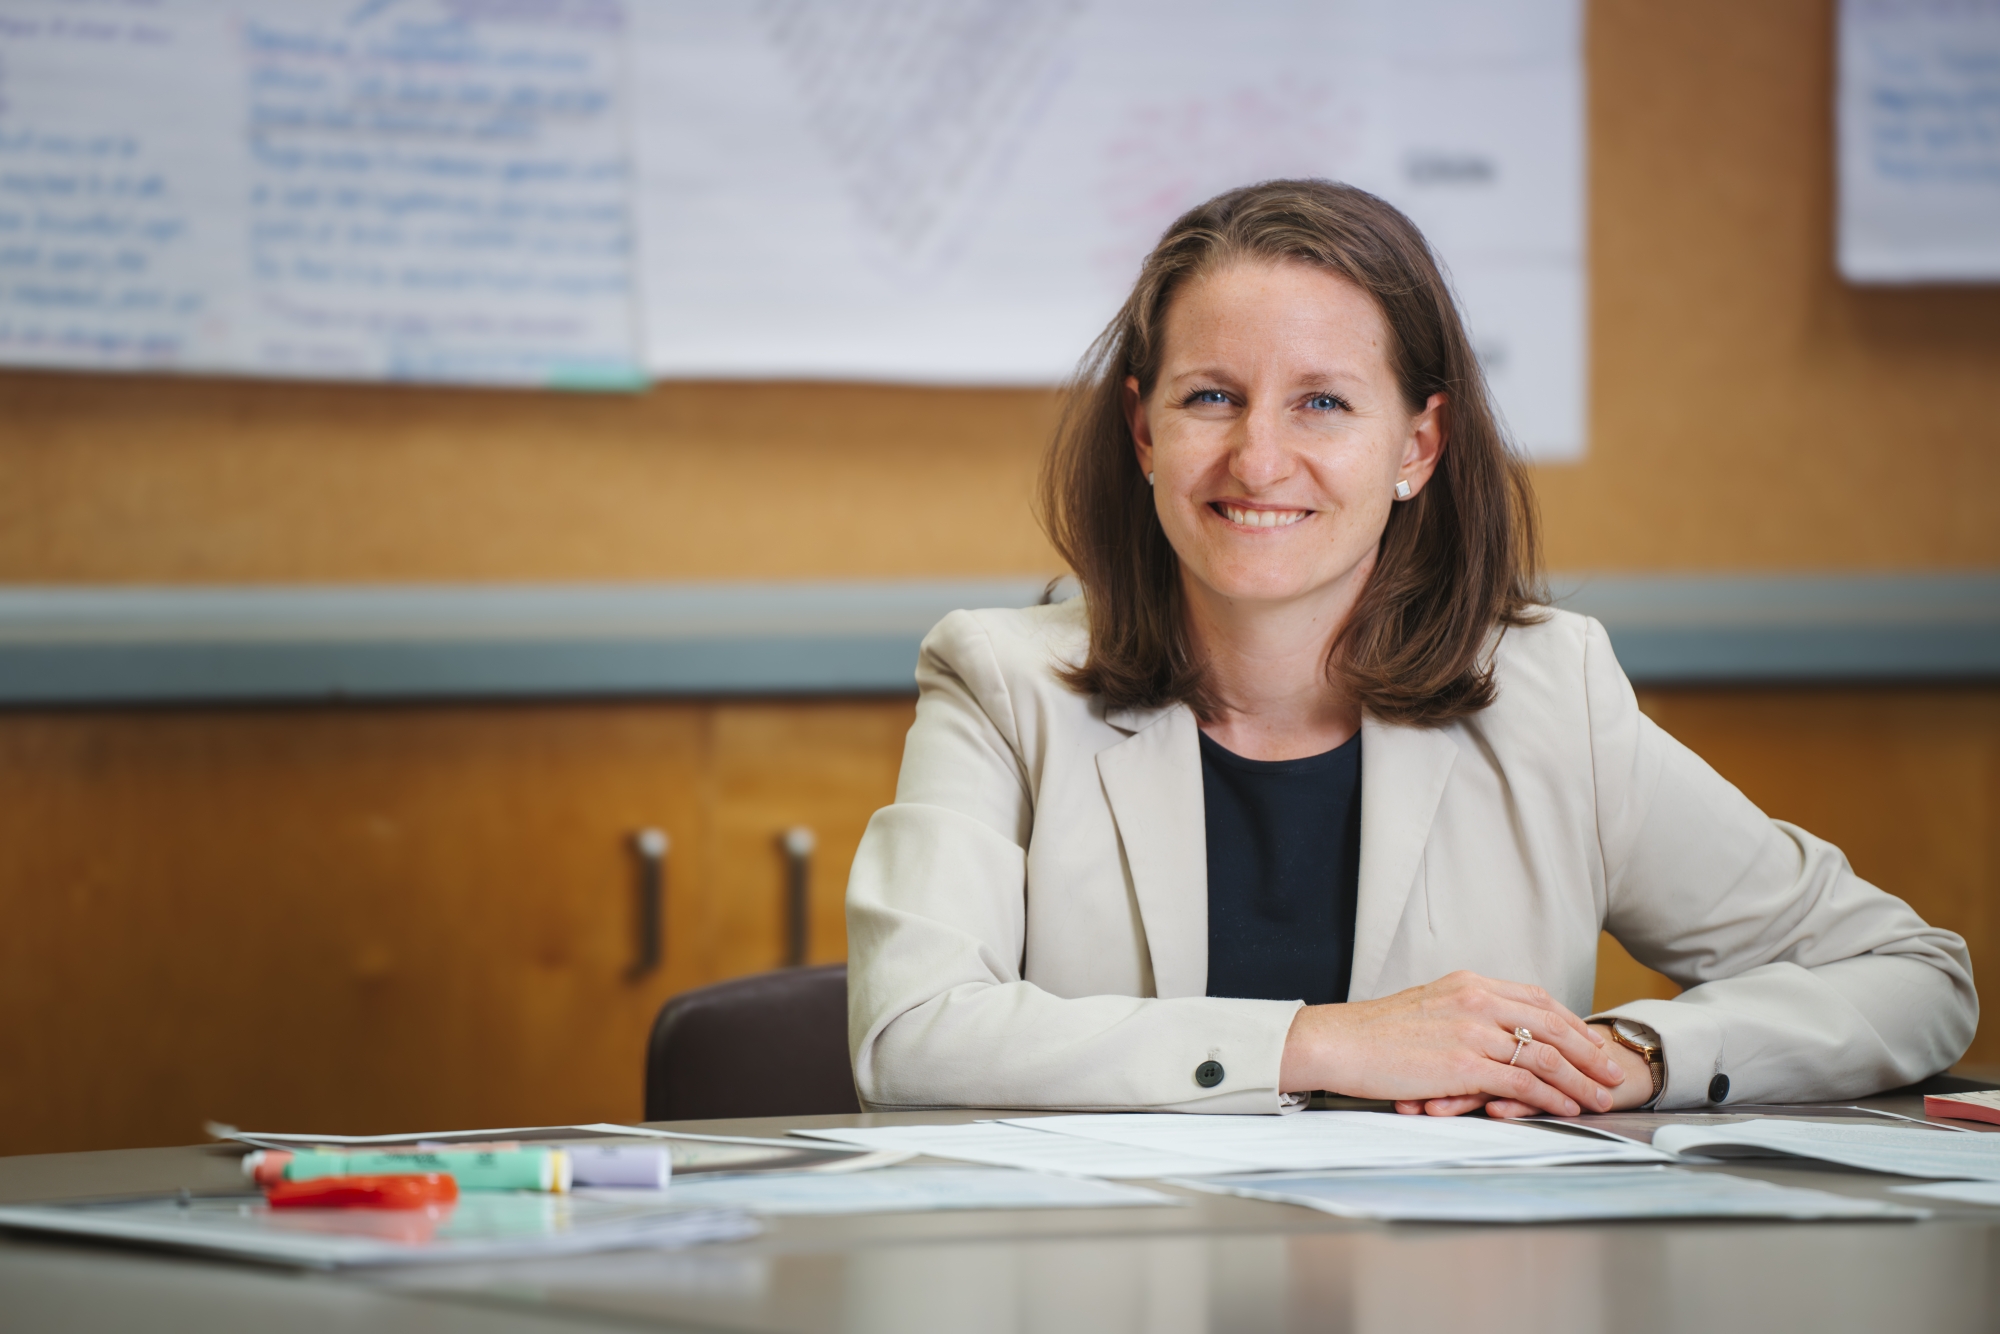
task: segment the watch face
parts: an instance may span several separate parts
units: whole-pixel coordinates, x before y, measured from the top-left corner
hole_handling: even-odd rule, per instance
[[[1651,1030],[1632,1021],[1620,1019],[1615,1022],[1613,1027],[1616,1034],[1649,1055],[1659,1049],[1659,1043]]]

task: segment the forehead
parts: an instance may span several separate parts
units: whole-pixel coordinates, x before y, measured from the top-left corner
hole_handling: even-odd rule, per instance
[[[1166,313],[1161,368],[1169,375],[1195,361],[1248,356],[1334,361],[1351,370],[1388,370],[1388,327],[1375,298],[1347,277],[1300,261],[1243,259],[1220,264],[1193,277],[1176,293]]]

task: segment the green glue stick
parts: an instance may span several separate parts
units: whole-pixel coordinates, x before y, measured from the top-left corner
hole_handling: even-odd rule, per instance
[[[497,1150],[459,1149],[372,1152],[368,1151],[310,1150],[297,1152],[261,1151],[245,1157],[243,1171],[261,1186],[277,1180],[303,1181],[325,1177],[437,1173],[451,1174],[461,1191],[519,1190],[549,1192],[568,1192],[572,1183],[572,1165],[564,1150],[541,1147],[521,1147]]]

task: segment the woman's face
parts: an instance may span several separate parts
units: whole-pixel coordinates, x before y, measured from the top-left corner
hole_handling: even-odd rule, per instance
[[[1329,596],[1349,603],[1364,586],[1400,480],[1408,481],[1413,495],[1429,480],[1442,446],[1444,395],[1436,395],[1415,415],[1408,410],[1390,365],[1390,333],[1373,297],[1343,278],[1303,263],[1241,261],[1187,283],[1167,311],[1161,374],[1151,393],[1141,398],[1136,378],[1126,381],[1127,410],[1141,468],[1153,476],[1156,511],[1188,579],[1228,601],[1286,602]]]

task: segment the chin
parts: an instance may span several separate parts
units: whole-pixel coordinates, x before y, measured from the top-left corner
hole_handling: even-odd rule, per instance
[[[1284,602],[1307,596],[1326,582],[1300,578],[1295,568],[1281,571],[1261,572],[1239,571],[1202,581],[1213,591],[1223,597],[1237,601]]]

